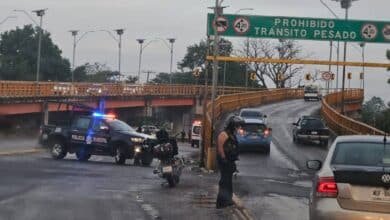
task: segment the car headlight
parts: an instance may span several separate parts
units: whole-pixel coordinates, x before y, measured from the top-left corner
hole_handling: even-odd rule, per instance
[[[143,143],[144,141],[144,139],[143,138],[133,137],[131,139],[132,142],[137,143]]]

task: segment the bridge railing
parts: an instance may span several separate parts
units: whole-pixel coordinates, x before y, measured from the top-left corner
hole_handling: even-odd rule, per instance
[[[109,96],[159,96],[163,95],[176,96],[191,96],[204,95],[204,85],[173,85],[163,84],[155,85],[147,84],[143,85],[135,84],[111,83],[80,83],[52,82],[40,82],[38,83],[30,81],[0,81],[0,98],[20,98],[39,97],[72,97]],[[255,91],[260,89],[249,89],[238,87],[218,87],[218,94],[226,94],[241,93],[247,91]],[[208,95],[212,91],[208,87]]]
[[[321,108],[322,115],[328,126],[335,132],[340,135],[351,135],[358,134],[367,135],[365,134],[374,135],[384,135],[385,133],[380,130],[358,121],[341,114],[338,110],[337,106],[341,103],[342,92],[338,92],[327,95],[322,101],[322,110]],[[361,102],[363,101],[364,91],[360,89],[354,89],[345,91],[345,99],[344,97],[346,103]]]
[[[272,89],[270,90],[266,90],[254,92],[250,92],[219,96],[215,101],[214,122],[220,119],[226,113],[231,112],[240,108],[245,107],[252,107],[275,102],[291,99],[303,98],[303,89]],[[214,140],[216,140],[216,134],[213,134],[216,128],[216,123],[212,124],[211,116],[212,112],[211,103],[207,107],[207,112],[203,120],[203,127],[202,136],[203,140],[205,164],[208,169],[214,169],[216,166],[215,162],[216,156],[216,145]]]

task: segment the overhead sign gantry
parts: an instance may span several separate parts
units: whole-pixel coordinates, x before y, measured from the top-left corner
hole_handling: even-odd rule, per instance
[[[318,18],[296,17],[268,16],[250,16],[225,14],[219,18],[215,24],[213,24],[214,14],[208,14],[208,35],[214,35],[214,26],[216,24],[219,36],[240,37],[265,38],[286,39],[309,40],[332,41],[368,42],[375,43],[390,43],[390,21],[375,21],[353,20],[329,19]]]

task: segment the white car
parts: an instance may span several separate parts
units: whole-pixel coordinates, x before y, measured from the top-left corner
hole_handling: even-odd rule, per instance
[[[360,135],[358,136],[342,136],[337,138],[330,148],[327,156],[323,165],[319,160],[308,161],[307,166],[309,169],[318,170],[313,181],[313,186],[310,195],[309,207],[310,219],[315,220],[385,220],[390,219],[390,138],[385,138],[382,136],[368,136]]]

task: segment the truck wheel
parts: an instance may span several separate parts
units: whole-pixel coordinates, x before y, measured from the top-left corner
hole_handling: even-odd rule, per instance
[[[51,154],[54,159],[63,159],[66,155],[67,153],[65,145],[63,141],[57,139],[53,139],[50,144]]]
[[[141,160],[142,165],[145,166],[150,166],[153,160],[153,154],[148,152],[147,152],[143,154]]]
[[[117,147],[115,150],[115,156],[114,156],[116,164],[121,165],[125,164],[126,157],[125,156],[122,152],[120,147]]]
[[[90,159],[91,155],[91,154],[86,151],[85,149],[81,148],[76,152],[76,156],[79,161],[88,161]]]

